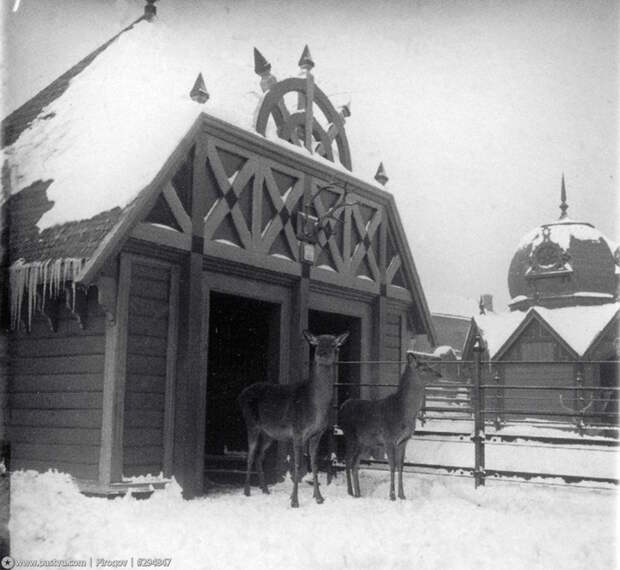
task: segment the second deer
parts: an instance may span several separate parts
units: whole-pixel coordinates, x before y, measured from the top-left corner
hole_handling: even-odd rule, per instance
[[[407,352],[407,365],[403,372],[396,392],[384,398],[376,400],[347,399],[339,410],[339,424],[344,433],[346,449],[346,476],[348,493],[355,497],[360,497],[359,474],[359,462],[363,452],[380,445],[384,446],[390,469],[390,499],[395,501],[395,471],[398,467],[398,497],[405,500],[402,477],[405,453],[407,444],[414,431],[417,414],[424,405],[424,394],[425,384],[442,376],[425,363],[418,360],[412,352]]]

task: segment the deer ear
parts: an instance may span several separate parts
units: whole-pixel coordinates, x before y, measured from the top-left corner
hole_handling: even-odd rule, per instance
[[[336,338],[335,345],[336,347],[340,347],[346,341],[349,336],[350,333],[347,331]]]
[[[318,339],[310,332],[304,329],[303,334],[306,340],[310,345],[317,346],[318,344]]]
[[[411,351],[407,351],[406,357],[408,365],[412,365],[412,364],[417,362],[417,360],[414,353]]]

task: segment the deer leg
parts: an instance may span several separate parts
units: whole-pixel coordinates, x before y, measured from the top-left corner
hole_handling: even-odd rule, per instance
[[[318,504],[321,504],[325,501],[320,492],[318,477],[318,449],[322,433],[319,433],[310,438],[309,443],[309,452],[310,456],[314,490],[313,492],[313,496]]]
[[[357,441],[354,448],[353,463],[353,488],[354,486],[353,495],[356,498],[362,497],[361,496],[359,478],[359,468],[362,452],[362,447]]]
[[[354,453],[355,452],[353,439],[351,438],[346,439],[345,462],[345,470],[347,485],[347,491],[349,495],[354,496],[353,488],[351,479],[352,473]]]
[[[268,494],[270,493],[265,483],[264,471],[263,467],[265,454],[266,452],[273,442],[273,439],[265,434],[263,434],[262,440],[256,460],[257,472],[258,470],[259,485],[263,493]]]
[[[390,493],[389,498],[394,501],[396,500],[395,489],[395,459],[396,451],[395,446],[392,442],[386,444],[386,450],[390,471]]]
[[[245,496],[250,496],[250,485],[251,469],[253,464],[256,451],[260,434],[260,430],[252,429],[253,430],[248,429],[248,446],[247,465],[244,489]]]
[[[403,484],[403,477],[404,461],[407,443],[407,440],[406,440],[398,444],[397,451],[397,457],[396,457],[398,469],[398,495],[399,499],[405,499]]]
[[[294,440],[293,443],[294,466],[293,483],[293,491],[291,497],[291,507],[295,508],[299,508],[298,494],[299,472],[300,465],[303,447],[303,442],[299,440]]]

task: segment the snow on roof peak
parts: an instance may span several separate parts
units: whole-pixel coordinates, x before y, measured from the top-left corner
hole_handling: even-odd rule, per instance
[[[525,319],[532,313],[537,313],[579,356],[583,356],[601,331],[605,328],[620,309],[620,303],[608,303],[602,305],[565,307],[552,309],[536,306],[525,312],[518,311],[480,315],[474,317],[476,323],[486,341],[490,357],[494,357]]]

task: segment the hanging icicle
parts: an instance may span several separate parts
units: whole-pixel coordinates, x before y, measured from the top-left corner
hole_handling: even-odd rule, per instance
[[[68,306],[71,310],[75,310],[75,300],[76,280],[86,260],[79,258],[65,258],[61,259],[30,262],[26,263],[22,258],[9,267],[9,276],[11,303],[11,328],[16,329],[21,319],[26,316],[29,330],[36,310],[43,311],[47,299],[54,299],[60,296],[64,290],[65,283],[71,283],[72,291],[72,304]],[[27,315],[22,314],[26,308],[24,304],[25,296],[27,296]]]

